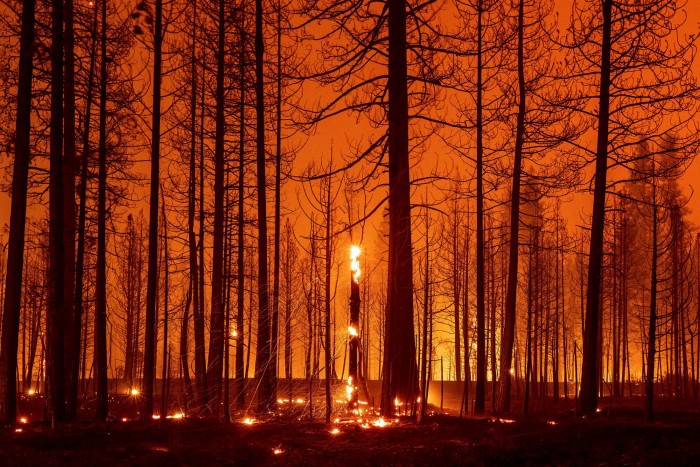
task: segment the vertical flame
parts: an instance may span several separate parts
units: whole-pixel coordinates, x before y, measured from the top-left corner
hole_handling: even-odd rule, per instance
[[[351,268],[352,273],[353,271],[353,279],[356,283],[360,276],[361,272],[359,260],[359,256],[361,252],[360,247],[353,245],[350,250]]]

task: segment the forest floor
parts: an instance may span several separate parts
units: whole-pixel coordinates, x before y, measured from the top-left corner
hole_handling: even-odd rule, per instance
[[[645,423],[641,409],[633,405],[607,410],[590,419],[576,418],[570,410],[552,410],[546,415],[460,418],[454,415],[434,414],[419,425],[409,418],[387,419],[385,427],[375,418],[365,425],[340,421],[330,424],[299,420],[298,414],[291,413],[268,420],[254,420],[248,425],[239,418],[229,424],[202,418],[167,419],[144,422],[117,419],[111,422],[65,424],[53,430],[46,424],[28,422],[10,427],[0,427],[0,465],[279,465],[623,465],[700,465],[700,417],[696,411],[678,411],[661,407],[654,423]]]

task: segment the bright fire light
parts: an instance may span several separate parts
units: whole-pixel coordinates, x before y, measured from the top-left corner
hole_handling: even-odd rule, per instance
[[[16,428],[15,431],[16,433],[20,433],[24,430],[21,428]]]
[[[400,400],[399,402],[398,398],[395,398],[394,405],[398,407],[399,406],[401,405]]]
[[[238,334],[236,329],[233,329],[231,333],[231,337],[235,339],[236,338],[238,337]]]
[[[339,434],[340,432],[339,428],[334,428],[330,433],[334,435]]]
[[[140,392],[139,391],[137,388],[134,388],[130,389],[130,394],[133,396],[138,396]]]
[[[171,415],[169,415],[165,418],[172,419],[183,419],[185,416],[185,414],[181,412]]]
[[[161,418],[160,415],[152,415],[152,418],[155,420],[159,420]]]
[[[249,425],[253,425],[254,421],[254,419],[249,418],[245,418],[243,421],[244,424]]]
[[[348,329],[348,334],[353,337],[359,336],[358,335],[357,329],[353,326],[349,326]]]
[[[515,374],[515,369],[513,368],[510,369],[510,374],[513,375]]]
[[[284,451],[280,448],[278,447],[273,449],[273,453],[276,455],[279,455],[283,453]]]
[[[27,393],[28,393],[29,396],[33,396],[35,394],[35,390],[33,389],[29,389]]]
[[[356,283],[360,276],[361,272],[359,260],[359,256],[361,252],[360,247],[353,245],[350,250],[351,268],[352,273],[353,271],[353,279]]]
[[[387,422],[382,418],[380,416],[380,418],[374,421],[373,424],[375,427],[379,427],[382,428],[386,426],[387,426]]]

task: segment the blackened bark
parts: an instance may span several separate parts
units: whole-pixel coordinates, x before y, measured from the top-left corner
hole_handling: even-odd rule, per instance
[[[601,49],[600,84],[598,118],[598,131],[596,157],[594,193],[586,300],[586,314],[583,345],[581,387],[579,401],[581,415],[593,415],[597,408],[598,394],[597,390],[599,365],[598,357],[600,317],[600,298],[603,250],[603,241],[605,214],[605,203],[607,183],[608,138],[610,104],[611,54],[611,42],[612,0],[604,0],[602,4],[603,30]]]
[[[413,281],[411,230],[408,130],[408,95],[406,29],[406,0],[388,0],[389,57],[388,78],[389,106],[388,110],[389,230],[389,243],[387,299],[381,405],[382,412],[387,415],[393,414],[395,400],[412,404],[418,392],[416,353],[414,338]]]
[[[2,335],[0,341],[0,420],[9,423],[14,423],[17,413],[17,355],[22,294],[22,282],[24,263],[25,224],[26,220],[28,175],[30,156],[31,110],[35,14],[36,0],[24,0],[23,5],[20,44],[19,75],[17,97],[17,108],[15,132],[15,150],[13,168],[12,191],[8,252],[2,322]]]
[[[515,332],[518,278],[520,205],[521,178],[522,168],[522,152],[524,140],[526,103],[526,94],[524,68],[524,0],[520,0],[518,10],[518,92],[519,96],[512,180],[508,270],[503,337],[501,348],[498,403],[497,412],[510,412],[511,373]]]
[[[63,310],[65,323],[64,344],[65,351],[64,362],[66,377],[65,381],[66,419],[77,420],[78,390],[78,374],[80,358],[80,346],[81,320],[75,316],[75,221],[75,191],[76,129],[75,90],[74,27],[74,13],[73,0],[64,0],[64,21],[65,25],[64,42],[65,72],[64,103],[64,147],[63,170],[63,225],[64,261],[63,265],[64,285]]]
[[[97,385],[97,400],[96,419],[105,420],[108,414],[108,365],[107,361],[106,274],[106,185],[107,181],[106,138],[107,64],[108,60],[106,52],[107,29],[106,20],[106,1],[103,1],[102,10],[100,85],[99,130],[98,217],[96,280],[95,328],[95,366]]]
[[[479,414],[484,412],[485,406],[486,358],[485,319],[485,285],[484,262],[484,210],[483,177],[483,87],[482,75],[483,71],[482,17],[484,13],[483,2],[479,0],[477,15],[478,19],[477,30],[477,62],[476,115],[476,251],[476,298],[477,352],[476,385],[474,409],[474,413]]]
[[[207,376],[210,393],[209,401],[215,416],[219,417],[221,400],[224,340],[223,279],[224,213],[224,137],[225,127],[224,104],[225,28],[225,1],[219,0],[217,65],[216,80],[216,118],[214,163],[214,221],[213,236],[210,341]]]
[[[262,0],[256,0],[255,24],[256,116],[257,181],[258,209],[258,331],[255,374],[259,381],[258,402],[257,407],[259,414],[275,408],[276,402],[276,397],[273,391],[271,379],[277,376],[271,374],[269,365],[271,354],[268,279],[267,224],[266,179],[265,126],[265,116],[263,62],[264,56],[263,25],[263,9]]]
[[[148,259],[146,322],[144,354],[144,368],[143,372],[144,380],[144,407],[142,413],[142,419],[147,420],[151,419],[153,414],[153,399],[155,372],[156,344],[156,306],[158,291],[158,219],[160,150],[161,125],[162,39],[163,30],[162,21],[162,0],[155,0],[155,26],[153,38],[154,50],[152,127],[150,186]]]
[[[51,92],[50,137],[49,212],[49,253],[50,257],[49,274],[49,294],[47,318],[47,376],[50,417],[52,421],[62,421],[65,416],[64,329],[65,316],[64,311],[64,273],[63,269],[65,258],[63,236],[64,209],[63,184],[63,0],[52,0],[51,38]]]

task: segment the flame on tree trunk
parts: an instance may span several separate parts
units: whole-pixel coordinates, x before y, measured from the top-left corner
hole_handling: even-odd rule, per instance
[[[350,304],[350,321],[348,329],[349,343],[349,375],[346,388],[348,401],[348,410],[352,411],[358,409],[358,358],[359,336],[358,332],[359,326],[360,300],[360,292],[358,280],[361,272],[358,258],[360,254],[360,248],[356,246],[351,246],[351,281]]]

